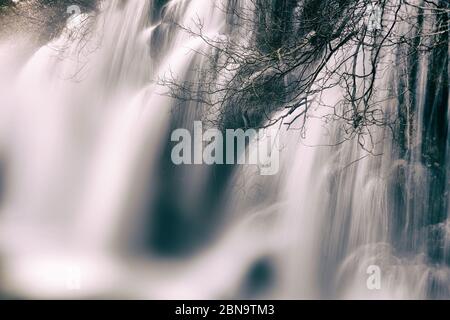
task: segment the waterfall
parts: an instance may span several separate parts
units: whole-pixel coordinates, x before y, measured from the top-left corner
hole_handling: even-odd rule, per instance
[[[88,13],[71,17],[64,33],[57,39],[33,53],[24,64],[8,74],[8,84],[4,112],[7,117],[2,142],[13,136],[15,144],[5,146],[8,162],[8,184],[2,207],[1,220],[2,237],[1,246],[11,258],[6,260],[4,268],[13,292],[53,296],[66,293],[64,277],[66,270],[82,268],[91,282],[85,294],[98,293],[121,279],[96,279],[99,272],[111,273],[113,278],[120,262],[112,262],[122,244],[120,238],[129,237],[127,229],[140,222],[140,216],[131,214],[139,211],[139,199],[151,197],[152,190],[147,190],[147,181],[142,176],[152,179],[165,132],[168,130],[172,101],[162,93],[154,80],[170,71],[183,75],[193,58],[192,50],[200,47],[201,42],[173,30],[167,30],[164,19],[157,25],[150,25],[149,9],[154,1],[121,1],[102,2],[101,14],[90,24]],[[172,1],[167,5],[166,15],[178,20],[192,21],[199,13],[195,8],[204,7],[203,16],[210,22],[212,33],[220,20],[209,2],[195,1]],[[156,64],[149,55],[150,45],[158,45],[166,51],[157,53],[160,61]],[[153,40],[156,28],[163,29],[158,35],[161,39]],[[27,266],[31,264],[36,266],[32,271]],[[18,273],[13,270],[24,270]]]
[[[43,298],[118,297],[152,299],[282,298],[293,299],[405,299],[450,298],[449,156],[450,148],[448,109],[443,119],[437,113],[448,100],[448,65],[441,70],[436,61],[448,59],[448,54],[439,51],[410,57],[410,61],[400,61],[401,45],[383,56],[381,64],[385,71],[375,80],[380,89],[376,94],[386,115],[400,119],[391,125],[371,128],[369,148],[362,148],[359,135],[348,138],[341,124],[327,120],[327,105],[337,105],[345,93],[337,85],[307,100],[311,113],[302,131],[278,125],[264,130],[278,138],[271,151],[280,153],[280,169],[275,176],[260,175],[261,165],[175,165],[171,160],[171,133],[178,128],[194,131],[194,121],[208,120],[208,126],[222,129],[235,118],[222,115],[230,105],[210,106],[201,101],[176,101],[160,81],[173,75],[200,88],[202,72],[209,72],[208,54],[218,52],[192,30],[200,27],[207,40],[230,38],[244,45],[261,41],[258,33],[244,34],[245,30],[255,27],[246,18],[233,16],[225,9],[241,7],[258,16],[252,0],[114,0],[99,2],[98,12],[71,15],[60,35],[36,50],[24,34],[16,44],[0,40],[0,281],[0,296]],[[379,288],[370,288],[371,274],[381,272]],[[237,76],[231,68],[217,75],[219,81]],[[251,140],[246,148],[250,154],[258,152],[258,139]],[[407,102],[394,93],[408,91]],[[301,10],[302,1],[285,10]],[[331,58],[327,65],[331,70],[338,64]]]

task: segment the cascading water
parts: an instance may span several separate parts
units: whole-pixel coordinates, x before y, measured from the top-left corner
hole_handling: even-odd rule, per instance
[[[111,254],[119,244],[115,243],[126,229],[123,224],[139,223],[129,212],[137,211],[133,198],[151,196],[151,190],[143,190],[146,182],[140,177],[144,173],[152,180],[152,171],[159,153],[161,141],[169,120],[171,101],[150,81],[170,71],[182,74],[193,58],[191,51],[202,43],[181,34],[171,34],[164,30],[160,33],[166,52],[158,53],[160,62],[156,65],[150,58],[148,47],[156,27],[164,28],[164,20],[157,26],[151,26],[148,14],[152,1],[106,2],[94,24],[86,26],[87,16],[81,15],[71,18],[66,32],[53,42],[37,51],[20,70],[11,72],[10,84],[13,96],[3,107],[4,116],[13,124],[5,130],[5,137],[14,136],[18,145],[6,146],[9,168],[7,191],[2,208],[2,246],[10,257],[4,267],[12,292],[25,290],[30,295],[37,291],[44,295],[60,294],[66,284],[60,279],[67,268],[83,268],[91,281],[92,290],[103,290],[104,280],[95,281],[101,267],[107,272],[117,268],[116,263],[109,262]],[[168,4],[166,15],[173,15],[174,19],[193,19],[199,3],[175,1]],[[205,13],[212,25],[211,31],[215,26],[213,6],[204,4]],[[13,270],[25,269],[30,263],[36,266],[25,274],[16,274]],[[88,36],[86,28],[93,29]]]
[[[433,158],[436,151],[426,146],[433,140],[435,116],[426,109],[429,102],[438,105],[448,98],[448,89],[436,89],[427,73],[439,57],[423,56],[414,78],[416,83],[404,83],[402,74],[408,67],[401,63],[376,81],[387,91],[410,89],[416,110],[411,113],[415,141],[399,142],[391,137],[391,127],[376,128],[373,134],[374,148],[369,152],[361,147],[357,136],[341,144],[346,135],[338,124],[324,124],[325,110],[315,99],[310,107],[312,114],[303,131],[280,129],[278,143],[274,146],[280,153],[280,170],[276,176],[260,176],[258,166],[175,166],[170,160],[170,134],[177,128],[193,129],[194,123],[211,114],[201,102],[175,101],[157,81],[171,74],[193,83],[200,83],[199,75],[191,70],[208,68],[204,52],[210,50],[206,41],[188,31],[201,25],[203,34],[210,38],[239,37],[242,43],[256,41],[252,35],[242,35],[238,26],[250,23],[241,17],[230,18],[224,7],[241,6],[253,11],[253,1],[170,0],[114,1],[100,1],[99,14],[82,14],[71,17],[63,33],[55,40],[35,51],[23,42],[13,46],[8,42],[0,43],[0,193],[0,295],[24,297],[42,297],[209,298],[448,298],[450,281],[448,208],[450,203],[448,180],[449,163],[448,112],[439,132],[445,143],[443,160]],[[402,103],[386,96],[383,103],[386,113],[403,116]],[[335,104],[344,94],[337,88],[324,90],[320,99],[328,105]],[[367,282],[373,268],[382,270],[380,288],[372,291]],[[390,65],[396,54],[384,56],[384,65]],[[253,141],[248,145],[249,152],[256,152],[257,143]],[[441,193],[446,204],[433,204]]]

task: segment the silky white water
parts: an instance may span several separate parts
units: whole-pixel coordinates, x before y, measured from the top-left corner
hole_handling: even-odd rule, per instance
[[[199,20],[203,22],[203,32],[210,37],[223,37],[226,31],[226,13],[217,6],[220,1],[204,0],[173,0],[166,3],[161,21],[153,20],[149,12],[156,5],[153,0],[131,1],[103,1],[98,16],[84,14],[71,17],[63,34],[37,50],[26,44],[28,40],[0,43],[0,165],[3,193],[0,200],[0,291],[7,296],[33,298],[111,297],[157,299],[276,298],[371,298],[428,298],[433,285],[439,287],[436,296],[445,297],[450,278],[448,266],[428,261],[425,249],[402,251],[402,240],[393,238],[393,179],[403,169],[409,181],[406,188],[417,207],[424,190],[418,182],[429,178],[427,170],[413,158],[409,164],[396,158],[387,128],[378,128],[374,134],[378,142],[372,153],[362,150],[356,141],[339,142],[343,135],[338,125],[325,124],[322,118],[324,111],[315,101],[305,132],[281,129],[278,147],[281,159],[280,173],[272,177],[259,176],[256,166],[239,166],[212,192],[210,182],[216,175],[209,167],[195,166],[175,170],[161,160],[170,140],[170,131],[180,125],[188,128],[205,107],[187,104],[182,111],[157,80],[171,74],[187,79],[195,77],[190,71],[191,66],[203,67],[203,57],[196,53],[208,48],[204,41],[177,28],[175,23],[195,29]],[[321,98],[325,104],[334,104],[343,94],[336,88],[324,91]],[[370,288],[370,267],[381,269],[380,288]],[[163,255],[160,251],[184,246],[190,250]],[[406,220],[415,218],[422,213],[406,208]],[[443,229],[448,240],[448,221],[431,227]],[[166,238],[173,238],[174,245],[160,245]],[[248,1],[237,1],[241,5],[251,6]],[[143,243],[156,238],[150,247]],[[180,219],[174,223],[168,216]]]

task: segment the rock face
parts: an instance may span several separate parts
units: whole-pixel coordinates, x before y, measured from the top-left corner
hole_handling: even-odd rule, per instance
[[[96,10],[97,0],[62,0],[58,1],[52,0],[21,0],[17,1],[7,0],[0,0],[0,37],[13,36],[19,33],[27,35],[33,35],[37,45],[43,45],[60,33],[64,27],[68,18],[72,14],[68,8],[72,6],[78,6],[81,12],[93,11]]]

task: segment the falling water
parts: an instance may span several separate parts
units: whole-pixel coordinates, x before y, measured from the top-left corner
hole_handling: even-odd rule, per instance
[[[212,0],[170,0],[163,6],[156,0],[128,1],[101,1],[98,15],[84,13],[70,17],[63,34],[35,51],[25,38],[14,46],[8,42],[0,43],[0,193],[0,292],[5,295],[32,298],[67,297],[186,298],[446,298],[450,293],[448,206],[450,202],[446,173],[440,189],[447,191],[447,204],[437,209],[431,209],[434,170],[422,160],[420,147],[427,138],[418,133],[411,152],[406,157],[386,127],[374,131],[375,145],[370,153],[360,147],[356,139],[341,143],[344,134],[338,124],[323,124],[323,111],[316,101],[311,106],[312,116],[304,131],[278,129],[281,164],[279,175],[267,177],[258,175],[258,166],[232,166],[216,168],[204,165],[177,167],[170,162],[170,133],[177,128],[192,128],[193,122],[204,118],[205,106],[187,102],[181,105],[167,95],[157,80],[173,73],[183,79],[196,80],[192,67],[204,67],[204,57],[199,52],[208,46],[203,40],[177,28],[177,24],[193,29],[202,20],[204,33],[213,38],[234,32],[227,23],[227,14]],[[420,120],[426,114],[429,57],[422,57],[416,88],[416,130],[425,133]],[[381,289],[372,290],[367,283],[371,268],[381,269]],[[328,104],[334,104],[344,94],[335,88],[326,90],[321,99]],[[388,73],[378,82],[398,88],[403,84]],[[391,115],[399,112],[393,99],[386,99],[385,108]],[[450,142],[447,137],[445,169],[448,173]],[[439,253],[430,250],[430,240],[439,242]],[[250,5],[250,1],[230,1],[229,5]],[[426,220],[429,210],[444,211]],[[254,141],[247,147],[254,153]]]

